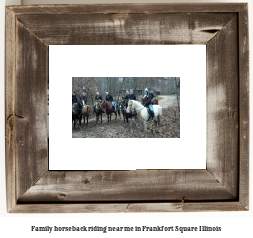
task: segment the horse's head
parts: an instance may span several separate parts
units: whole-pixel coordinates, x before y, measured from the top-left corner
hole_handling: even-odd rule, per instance
[[[106,100],[105,102],[104,100],[101,104],[101,108],[104,112],[106,110],[107,106]]]
[[[133,100],[129,100],[126,112],[129,113],[130,113],[133,107]]]

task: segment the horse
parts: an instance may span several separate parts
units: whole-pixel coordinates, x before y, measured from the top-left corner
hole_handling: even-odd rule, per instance
[[[85,105],[84,107],[83,105],[82,112],[83,117],[84,121],[84,127],[85,125],[85,116],[87,119],[87,127],[88,125],[88,120],[89,116],[93,115],[92,114],[92,107],[87,105]]]
[[[121,108],[121,101],[118,101],[115,103],[116,107],[116,114],[117,112],[119,117],[121,120],[121,112],[120,114]]]
[[[128,124],[128,119],[131,118],[129,119],[133,119],[134,116],[136,122],[137,118],[137,115],[135,111],[130,111],[130,113],[128,113],[127,114],[126,109],[128,106],[128,101],[127,99],[123,99],[121,103],[121,108],[124,120],[125,123],[125,120]]]
[[[156,98],[154,98],[153,105],[158,105],[158,99]]]
[[[102,123],[102,117],[103,111],[101,107],[101,103],[97,101],[95,102],[95,106],[96,120],[96,125],[99,120],[99,115],[101,115],[101,125]]]
[[[101,105],[102,110],[104,110],[106,112],[108,120],[108,124],[109,122],[109,114],[110,116],[110,123],[111,121],[111,114],[114,113],[115,115],[115,121],[117,118],[117,112],[116,114],[115,110],[110,102],[106,101],[103,101]]]
[[[76,120],[79,120],[80,128],[81,128],[82,111],[83,106],[82,101],[78,100],[77,104],[74,106],[72,106],[72,124],[74,121],[74,129],[75,131]]]
[[[140,102],[133,100],[129,100],[128,105],[126,112],[129,112],[134,109],[136,110],[138,119],[143,122],[146,135],[147,135],[147,122],[149,119],[150,117],[147,108],[144,107]],[[153,105],[154,115],[154,116],[157,120],[155,122],[155,130],[156,132],[160,132],[160,122],[162,114],[162,110],[161,106],[157,105]],[[158,131],[157,128],[157,124],[158,126]]]

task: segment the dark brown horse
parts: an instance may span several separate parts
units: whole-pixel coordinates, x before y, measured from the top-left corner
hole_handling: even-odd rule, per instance
[[[116,113],[114,108],[110,102],[104,101],[103,101],[101,105],[102,110],[103,110],[105,111],[107,115],[108,121],[109,123],[109,115],[110,117],[110,123],[111,121],[111,114],[114,113],[115,115],[115,121],[117,118],[117,113]]]
[[[91,117],[92,113],[92,107],[87,105],[86,106],[82,108],[82,114],[84,121],[84,127],[85,125],[85,116],[87,119],[87,127],[88,125],[88,119],[90,115]]]
[[[79,99],[78,102],[75,106],[72,106],[72,124],[74,121],[74,129],[75,131],[76,120],[79,120],[80,129],[81,127],[82,111],[83,106],[81,101]]]

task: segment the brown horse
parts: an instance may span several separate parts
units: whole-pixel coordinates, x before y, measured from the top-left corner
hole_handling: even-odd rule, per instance
[[[82,114],[84,121],[84,127],[85,125],[85,116],[87,119],[87,127],[88,125],[88,119],[90,115],[91,117],[92,113],[92,107],[87,105],[83,107],[82,110]]]
[[[117,112],[116,114],[115,110],[110,102],[106,101],[103,101],[101,105],[102,110],[103,110],[105,111],[107,115],[108,121],[109,123],[109,114],[110,116],[110,123],[111,121],[111,114],[114,113],[115,115],[115,121],[117,118]]]
[[[99,114],[101,117],[101,125],[102,123],[102,117],[103,111],[101,107],[101,102],[96,101],[95,103],[95,107],[96,119],[96,125],[99,120]]]
[[[158,101],[160,101],[156,98],[154,98],[153,105],[158,105]]]
[[[121,110],[121,101],[118,101],[115,103],[116,107],[116,114],[117,112],[119,117],[121,120],[121,112],[120,114]]]

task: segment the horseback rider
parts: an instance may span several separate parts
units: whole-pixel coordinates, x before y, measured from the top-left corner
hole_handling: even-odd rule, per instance
[[[147,88],[145,88],[145,94],[143,98],[143,104],[145,107],[149,107],[151,114],[151,115],[154,121],[155,120],[157,119],[155,117],[154,114],[153,106],[151,102],[152,97],[151,99],[151,92],[150,94]]]
[[[126,91],[125,96],[126,97],[122,97],[122,100],[127,100],[128,102],[129,98],[129,91]]]
[[[95,97],[95,101],[103,102],[102,101],[102,96],[98,94],[100,93],[98,92],[97,92]],[[95,104],[94,102],[93,109],[93,113],[95,113]]]
[[[133,94],[133,90],[130,90],[130,94],[128,98],[131,100],[136,100],[136,96]]]
[[[72,105],[76,105],[78,101],[76,96],[75,91],[73,91],[72,98]]]
[[[154,95],[152,91],[153,90],[150,90],[151,98],[151,103],[153,104],[154,99]]]
[[[106,93],[106,101],[110,102],[114,108],[115,110],[116,108],[115,103],[113,101],[113,96],[111,95],[107,92]]]
[[[85,101],[84,102],[87,106],[87,96],[85,92],[83,92],[81,98],[81,99]]]

